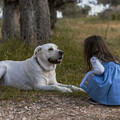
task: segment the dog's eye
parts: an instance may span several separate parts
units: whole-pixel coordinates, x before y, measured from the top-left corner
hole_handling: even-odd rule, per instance
[[[53,48],[49,48],[48,51],[53,51]]]

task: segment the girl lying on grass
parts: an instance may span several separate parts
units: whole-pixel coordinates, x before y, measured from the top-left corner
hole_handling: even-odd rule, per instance
[[[95,104],[114,105],[120,105],[120,65],[119,61],[112,53],[107,46],[104,39],[101,36],[95,35],[89,37],[84,40],[84,55],[85,61],[87,65],[88,70],[92,70],[90,69],[93,68],[93,70],[88,72],[83,79],[80,85],[81,88],[84,89],[91,98],[89,100],[90,103]]]

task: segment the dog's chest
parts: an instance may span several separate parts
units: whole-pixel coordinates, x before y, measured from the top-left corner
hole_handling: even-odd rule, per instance
[[[51,84],[55,83],[56,79],[55,81],[55,72],[51,71],[53,72],[44,72],[43,76],[44,74],[44,78],[46,82],[46,84]]]

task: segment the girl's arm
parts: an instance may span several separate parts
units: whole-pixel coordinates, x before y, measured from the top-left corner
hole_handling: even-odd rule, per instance
[[[93,68],[93,73],[97,75],[100,75],[104,73],[104,69],[103,65],[102,65],[100,60],[96,57],[92,57],[90,60],[91,63]]]

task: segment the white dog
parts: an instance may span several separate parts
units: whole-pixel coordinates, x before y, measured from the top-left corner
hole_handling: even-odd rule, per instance
[[[82,89],[74,86],[72,85],[67,85],[61,84],[56,81],[56,74],[55,70],[56,68],[56,64],[58,64],[62,62],[62,60],[64,52],[58,49],[58,48],[55,44],[49,43],[50,44],[45,44],[41,46],[39,46],[35,49],[34,54],[32,57],[24,61],[1,61],[0,64],[0,83],[5,86],[8,86],[17,87],[21,89],[30,90],[34,89],[35,90],[57,90],[63,92],[70,92],[73,90],[81,90],[82,92]]]

